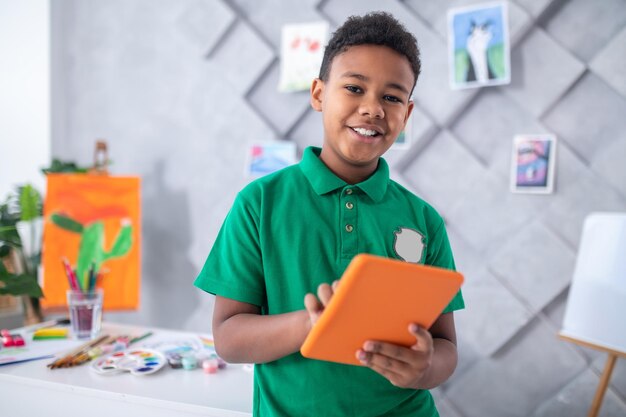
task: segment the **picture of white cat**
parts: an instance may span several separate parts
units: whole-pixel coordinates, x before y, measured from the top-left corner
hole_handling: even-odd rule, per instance
[[[472,88],[506,84],[510,84],[510,48],[508,30],[508,11],[506,3],[489,3],[448,10],[448,37],[450,85],[452,89]]]

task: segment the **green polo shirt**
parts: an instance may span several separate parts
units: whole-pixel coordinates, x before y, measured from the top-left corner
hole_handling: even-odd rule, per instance
[[[350,185],[333,174],[319,158],[320,148],[306,148],[301,162],[252,182],[240,192],[227,216],[195,285],[210,293],[259,306],[263,314],[278,314],[304,309],[303,300],[306,293],[315,292],[319,284],[332,282],[340,277],[352,258],[360,252],[454,269],[454,263],[443,220],[432,207],[389,178],[388,164],[381,158],[376,172],[362,183]],[[419,416],[430,417],[438,415],[429,391],[397,388],[369,368],[308,359],[295,353],[273,362],[255,365],[254,388],[254,416]],[[453,311],[465,307],[460,291],[444,311]]]

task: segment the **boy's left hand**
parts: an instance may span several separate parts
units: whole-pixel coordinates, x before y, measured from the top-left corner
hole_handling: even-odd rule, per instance
[[[306,294],[304,300],[305,307],[309,315],[311,324],[312,326],[316,323],[335,292],[339,283],[338,279],[330,285],[325,283],[319,285],[317,293],[317,297],[311,293]]]
[[[357,359],[364,365],[369,367],[386,378],[396,387],[420,389],[420,382],[425,376],[431,365],[434,352],[433,339],[429,331],[412,323],[409,327],[409,332],[416,337],[416,343],[408,348],[403,346],[377,341],[366,341],[361,349],[356,352]]]

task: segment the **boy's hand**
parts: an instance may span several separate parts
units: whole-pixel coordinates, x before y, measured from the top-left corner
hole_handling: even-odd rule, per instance
[[[339,281],[335,281],[330,285],[325,283],[318,285],[317,297],[311,293],[306,294],[304,300],[305,307],[310,316],[311,324],[312,326],[316,323],[324,309],[332,297],[338,285]]]
[[[388,379],[396,387],[419,389],[421,381],[431,366],[434,350],[432,337],[429,331],[411,323],[409,327],[409,332],[416,337],[416,343],[409,348],[389,343],[377,341],[366,341],[361,349],[356,352],[356,356],[359,361]]]

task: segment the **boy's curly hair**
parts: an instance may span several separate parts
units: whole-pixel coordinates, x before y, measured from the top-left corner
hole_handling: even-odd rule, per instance
[[[414,74],[416,83],[421,70],[420,56],[416,38],[396,19],[391,14],[384,12],[373,12],[360,16],[350,16],[333,34],[326,47],[320,69],[319,78],[324,81],[328,79],[330,68],[334,57],[344,52],[350,47],[360,45],[379,45],[388,47],[403,55],[408,59]]]

